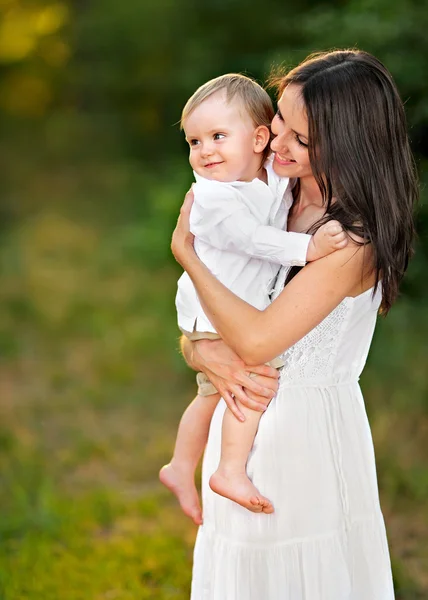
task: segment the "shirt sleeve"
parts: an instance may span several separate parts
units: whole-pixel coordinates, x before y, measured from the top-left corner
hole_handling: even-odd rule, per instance
[[[201,240],[216,248],[253,257],[262,260],[286,266],[305,266],[306,258],[310,235],[285,231],[268,225],[260,224],[260,220],[252,212],[249,207],[238,198],[220,187],[211,189],[198,189],[198,183],[193,188],[195,196],[195,201],[192,207],[190,222],[191,232]]]

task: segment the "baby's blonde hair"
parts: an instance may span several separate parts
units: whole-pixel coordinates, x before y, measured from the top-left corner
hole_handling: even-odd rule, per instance
[[[184,129],[184,122],[191,113],[204,101],[213,94],[224,90],[226,94],[226,102],[229,103],[235,98],[239,100],[253,122],[255,127],[266,126],[270,130],[271,122],[274,116],[274,109],[271,99],[266,91],[254,80],[244,75],[235,73],[229,73],[210,80],[197,89],[195,93],[191,96],[184,106],[181,117],[180,128]],[[270,152],[270,145],[269,143],[264,150],[262,159],[266,159]]]

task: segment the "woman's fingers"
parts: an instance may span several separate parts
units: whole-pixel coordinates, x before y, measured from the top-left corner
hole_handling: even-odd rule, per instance
[[[250,377],[253,381],[254,380],[262,386],[263,386],[271,392],[270,397],[271,398],[277,394],[279,386],[279,380],[259,375],[251,374]]]
[[[245,421],[245,418],[243,414],[239,409],[236,403],[234,398],[230,392],[226,390],[222,391],[224,392],[220,392],[221,395],[225,401],[228,407],[231,411],[234,416],[241,422]]]
[[[237,373],[235,377],[242,387],[245,387],[255,394],[261,396],[271,399],[277,393],[279,373],[276,369],[266,365],[261,365],[256,367],[247,367],[252,371],[249,373],[244,371]]]
[[[271,388],[269,385],[266,386],[259,382],[256,377],[252,377],[251,374],[241,373],[237,378],[240,385],[246,388],[255,394],[263,397],[271,399],[275,394],[276,390]],[[276,381],[275,379],[271,381]]]
[[[171,247],[172,252],[176,260],[184,267],[185,260],[191,249],[193,252],[193,243],[194,237],[190,231],[190,211],[195,197],[191,189],[186,195],[182,206],[180,212],[175,229],[172,236]]]
[[[259,402],[249,397],[246,392],[241,386],[237,386],[236,390],[234,394],[235,399],[239,401],[242,405],[252,410],[260,412],[264,412],[266,410],[266,406],[263,402]],[[257,396],[257,394],[254,395]]]
[[[267,398],[270,400],[277,394],[279,383],[277,378],[267,377],[259,375],[255,375],[247,378],[251,384],[251,388],[244,385],[235,395],[235,399],[240,401],[245,406],[250,409],[258,411],[265,411],[269,403],[264,399]],[[263,390],[264,393],[253,392],[253,389],[259,387]]]
[[[194,194],[191,188],[186,194],[182,205],[180,211],[181,214],[184,215],[190,214],[190,212],[192,205],[194,201]]]
[[[279,378],[279,371],[275,368],[265,364],[261,365],[255,366],[245,366],[246,370],[261,376],[268,377],[275,379],[275,380]]]
[[[230,386],[231,391],[227,390],[219,391],[226,403],[228,407],[236,418],[240,421],[245,421],[245,417],[235,402],[238,401],[245,407],[255,411],[262,412],[266,411],[266,406],[263,402],[259,402],[250,398],[246,393],[241,386]]]

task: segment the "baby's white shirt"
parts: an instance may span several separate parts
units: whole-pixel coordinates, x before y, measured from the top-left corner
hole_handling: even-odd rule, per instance
[[[250,182],[237,181],[225,183],[205,179],[194,173],[196,182],[193,186],[194,200],[190,216],[190,228],[195,237],[195,250],[202,261],[222,283],[242,299],[262,311],[270,304],[269,295],[278,272],[281,266],[305,266],[310,235],[285,231],[288,213],[293,201],[290,180],[277,176],[272,167],[272,160],[268,159],[265,165],[268,180],[267,184],[256,178]],[[179,326],[183,331],[216,332],[203,310],[192,282],[187,273],[183,273],[178,282],[176,304]]]

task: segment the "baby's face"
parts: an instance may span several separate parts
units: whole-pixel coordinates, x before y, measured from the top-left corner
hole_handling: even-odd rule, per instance
[[[240,181],[250,181],[257,177],[260,167],[261,156],[260,152],[256,153],[254,149],[256,129],[251,118],[240,104],[238,100],[227,103],[224,92],[217,92],[205,100],[184,120],[184,128],[186,139],[190,147],[190,154],[189,161],[194,171],[199,175],[205,178],[223,182]]]

